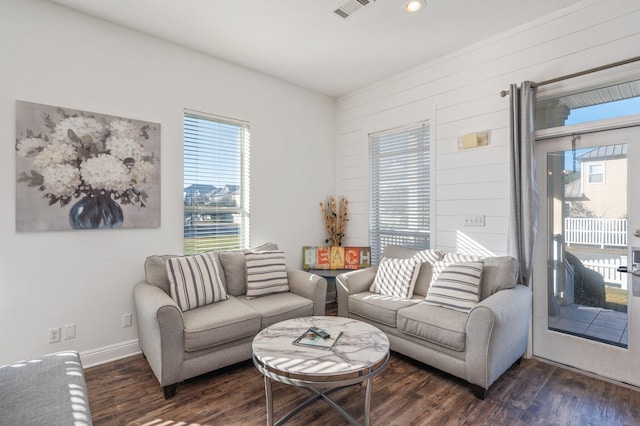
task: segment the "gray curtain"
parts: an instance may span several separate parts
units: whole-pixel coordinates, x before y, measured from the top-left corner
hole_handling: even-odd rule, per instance
[[[510,194],[511,204],[508,237],[508,254],[518,260],[519,268],[518,283],[530,286],[531,282],[534,246],[538,223],[538,192],[536,182],[535,157],[534,153],[535,137],[535,114],[536,90],[529,81],[524,81],[519,88],[513,83],[510,88],[510,104],[511,187]]]

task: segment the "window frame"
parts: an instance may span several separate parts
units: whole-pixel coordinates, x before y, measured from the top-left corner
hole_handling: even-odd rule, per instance
[[[250,127],[247,121],[185,109],[183,115],[183,247],[185,254],[194,254],[212,250],[249,249],[250,230]],[[209,196],[210,202],[226,203],[232,201],[234,205],[200,205],[200,194],[192,196],[188,204],[187,188],[198,191],[203,187],[215,191]],[[226,173],[231,173],[230,182],[209,182],[208,179],[224,179],[229,177]],[[231,166],[227,167],[225,161],[234,157],[238,157]],[[216,150],[216,144],[231,144],[237,145],[226,145],[224,150]],[[213,163],[222,164],[222,167],[212,168]],[[237,136],[229,136],[229,131],[237,132]],[[237,234],[228,230],[237,226]],[[199,164],[204,162],[211,163],[208,167]],[[235,192],[236,180],[238,188]],[[212,219],[215,215],[218,220]]]
[[[606,170],[604,162],[595,162],[587,164],[588,173],[587,174],[587,183],[591,185],[600,185],[606,183]],[[592,167],[601,167],[601,173],[592,173]],[[600,181],[593,181],[592,178],[594,176],[600,176],[602,177]]]
[[[369,242],[372,252],[372,264],[376,265],[379,261],[385,246],[391,244],[397,244],[417,249],[429,249],[433,241],[431,230],[433,222],[431,199],[433,192],[431,130],[429,121],[425,120],[379,131],[368,133],[369,167]],[[391,156],[402,156],[399,151],[389,157],[380,153],[380,141],[386,138],[394,139],[402,134],[408,135],[413,132],[422,134],[422,141],[418,143],[420,149],[416,154],[426,162],[419,169],[420,171],[411,170],[425,186],[418,188],[415,203],[403,204],[412,206],[406,224],[409,230],[401,230],[402,227],[388,228],[389,222],[380,224],[380,195],[378,190],[379,180],[390,178],[378,175],[381,165],[380,160],[388,161]],[[421,160],[409,160],[408,166],[418,167]],[[407,167],[401,168],[402,172],[393,176],[407,175],[408,171]],[[415,151],[417,146],[407,150],[405,146],[405,151]],[[405,154],[407,159],[411,158],[411,154]],[[390,213],[385,213],[387,216],[391,217]],[[411,214],[416,215],[415,219]]]

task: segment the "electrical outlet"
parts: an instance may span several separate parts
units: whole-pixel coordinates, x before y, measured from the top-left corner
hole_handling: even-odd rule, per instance
[[[60,342],[61,338],[60,333],[61,335],[61,328],[59,327],[53,327],[48,330],[48,342],[51,343]]]
[[[468,215],[464,216],[464,226],[471,226],[484,227],[485,225],[485,216],[483,215]]]
[[[74,339],[76,335],[76,331],[75,324],[67,324],[65,325],[64,326],[64,339],[66,340],[70,339]]]
[[[124,328],[131,327],[132,325],[132,315],[131,313],[127,313],[122,315],[122,327]]]

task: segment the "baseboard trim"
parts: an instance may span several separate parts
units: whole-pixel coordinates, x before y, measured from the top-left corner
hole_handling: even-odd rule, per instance
[[[123,342],[86,351],[80,352],[80,357],[84,368],[87,368],[113,361],[123,358],[141,353],[138,339],[134,339],[132,340]]]
[[[569,371],[587,376],[593,378],[616,385],[632,390],[636,391],[640,391],[640,387],[634,385],[629,383],[623,382],[613,379],[608,378],[594,373],[564,364],[550,360],[537,356],[533,356],[533,358],[541,362],[556,366],[557,367],[565,369]]]

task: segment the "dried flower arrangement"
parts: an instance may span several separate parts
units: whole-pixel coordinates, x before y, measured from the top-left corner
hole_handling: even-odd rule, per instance
[[[348,221],[347,215],[348,213],[348,200],[341,196],[338,205],[334,197],[327,197],[326,203],[320,202],[320,204],[325,224],[329,237],[325,242],[333,246],[341,246],[345,228],[345,222]]]

